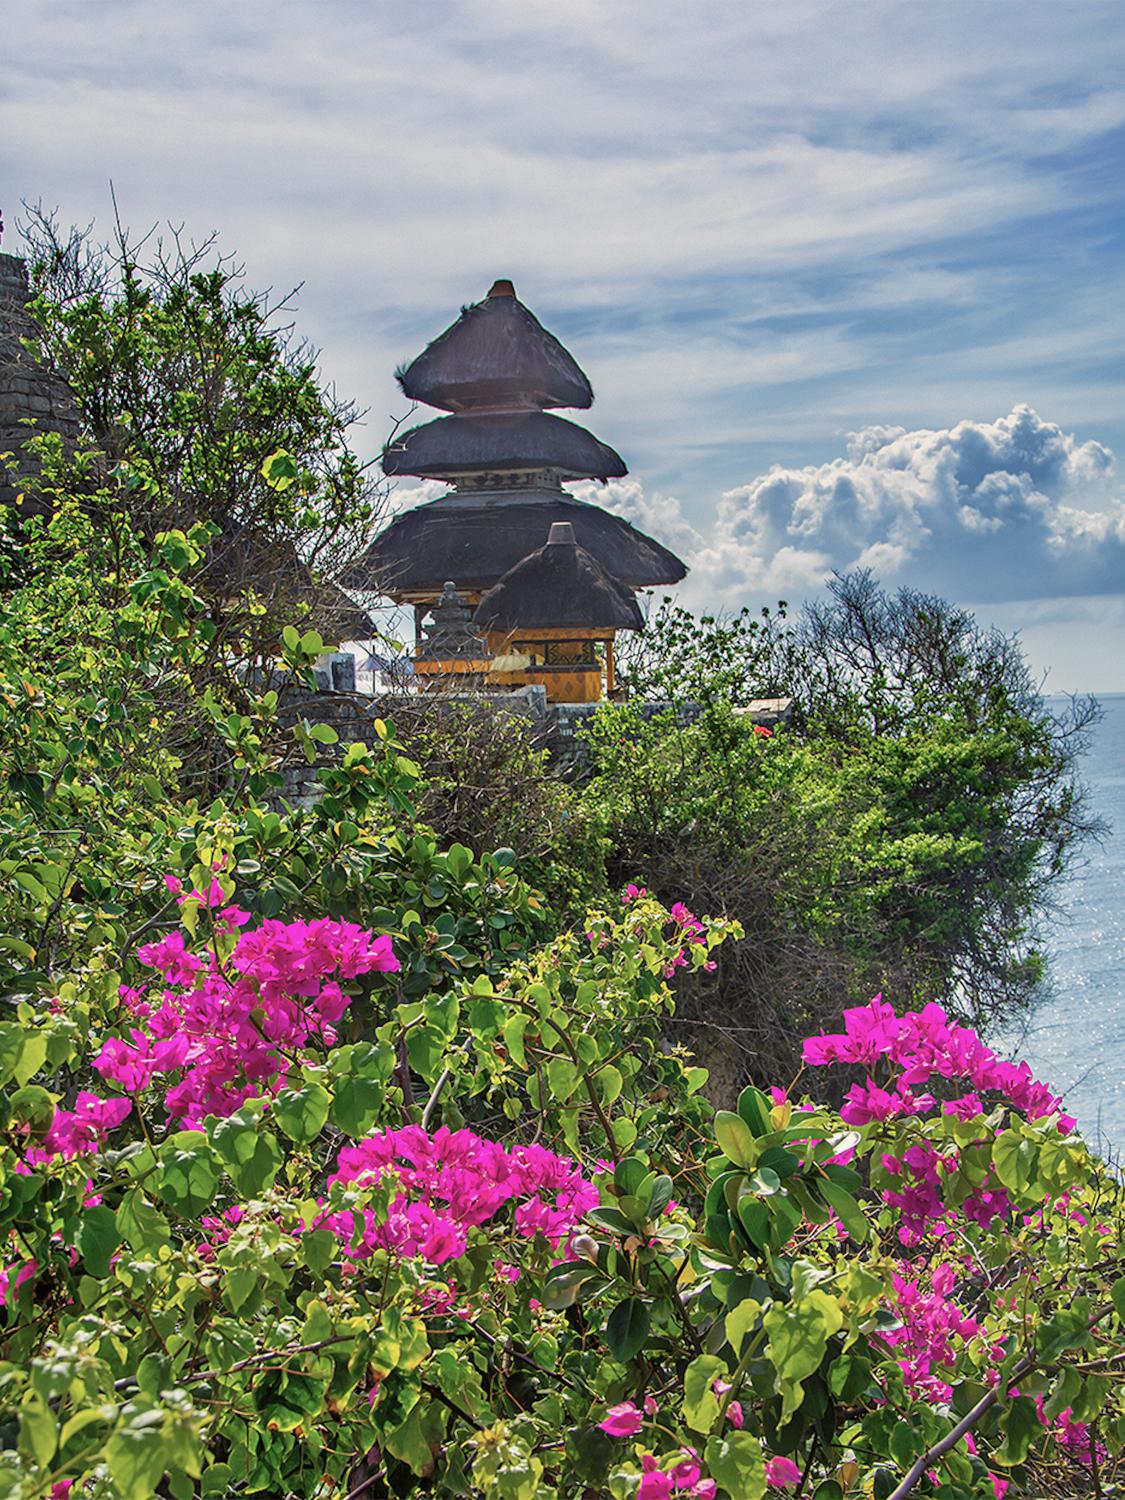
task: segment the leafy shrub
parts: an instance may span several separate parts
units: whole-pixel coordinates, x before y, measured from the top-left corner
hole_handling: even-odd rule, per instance
[[[606,832],[611,878],[643,877],[658,893],[735,915],[755,940],[725,957],[716,984],[685,997],[694,1043],[735,1088],[739,1075],[792,1076],[800,1034],[821,1025],[844,994],[885,989],[906,1006],[937,998],[989,1032],[1033,1001],[1044,974],[1040,929],[1056,881],[1097,824],[1085,808],[1077,761],[1097,706],[1079,702],[1056,714],[1037,694],[1015,641],[978,628],[968,613],[907,590],[890,599],[866,574],[835,580],[828,605],[811,605],[793,627],[779,617],[694,622],[678,607],[660,612],[630,668],[637,688],[672,695],[663,714],[635,702],[602,706],[587,731],[593,771],[582,800]],[[752,727],[743,711],[750,698],[781,693],[794,699],[792,722],[773,731]]]
[[[1042,1471],[1108,1479],[1125,1436],[1118,1357],[1125,1318],[1121,1188],[1087,1154],[1049,1091],[932,1008],[899,1019],[879,1000],[845,1014],[845,1032],[808,1041],[807,1063],[873,1068],[838,1113],[746,1088],[736,1110],[713,1115],[698,1093],[702,1072],[658,1043],[672,974],[712,963],[730,928],[662,908],[641,890],[508,970],[411,1001],[397,999],[397,944],[345,920],[253,921],[250,898],[221,861],[199,886],[169,882],[180,922],[131,958],[119,998],[81,976],[41,1002],[25,1001],[0,1035],[3,1088],[3,1358],[0,1362],[0,1492],[10,1496],[195,1494],[579,1496],[763,1497],[768,1486],[800,1485],[828,1497],[922,1493],[992,1497]]]

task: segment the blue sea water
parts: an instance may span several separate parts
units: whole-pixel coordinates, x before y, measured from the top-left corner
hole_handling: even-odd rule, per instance
[[[1101,697],[1104,717],[1094,731],[1092,746],[1082,766],[1095,811],[1111,826],[1104,844],[1090,846],[1068,877],[1060,898],[1062,910],[1049,929],[1053,994],[1030,1017],[1023,1035],[1008,1050],[1027,1059],[1036,1074],[1061,1094],[1090,1144],[1125,1157],[1125,698],[1124,694]]]

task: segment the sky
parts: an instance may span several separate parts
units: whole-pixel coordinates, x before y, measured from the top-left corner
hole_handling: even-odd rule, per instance
[[[295,288],[297,328],[320,348],[323,374],[368,412],[357,445],[374,457],[397,419],[411,416],[392,373],[501,276],[572,351],[593,382],[598,400],[580,419],[626,458],[629,478],[581,491],[678,549],[692,568],[681,594],[694,607],[722,609],[816,596],[831,570],[870,565],[885,583],[941,592],[1022,638],[1049,690],[1125,692],[1125,3],[1121,0],[893,0],[730,3],[726,0],[240,0],[236,6],[204,0],[3,0],[8,63],[0,77],[0,202],[15,252],[20,200],[57,209],[61,220],[111,229],[110,181],[124,221],[138,232],[169,221],[199,239],[216,229],[255,287]]]

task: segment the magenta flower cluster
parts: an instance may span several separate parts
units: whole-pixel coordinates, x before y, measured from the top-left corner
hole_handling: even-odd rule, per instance
[[[683,945],[705,945],[707,940],[705,926],[683,902],[675,902],[669,910],[668,923]],[[682,945],[664,970],[664,978],[671,978],[676,970],[688,966],[687,949]],[[647,896],[647,888],[631,883],[626,886],[621,899],[623,905],[628,905]],[[706,971],[713,971],[716,967],[714,960],[708,960],[703,966]]]
[[[128,1040],[114,1037],[107,1040],[93,1063],[102,1076],[128,1093],[141,1093],[158,1078],[167,1085],[163,1100],[170,1116],[196,1127],[209,1115],[228,1116],[249,1099],[284,1088],[291,1059],[315,1039],[330,1047],[336,1039],[335,1026],[350,1002],[339,981],[400,968],[388,936],[376,936],[349,922],[322,918],[309,921],[265,921],[239,938],[227,963],[211,952],[202,957],[189,950],[179,930],[137,950],[140,961],[158,972],[162,983],[143,991],[123,987],[120,998],[136,1020]],[[245,913],[228,906],[217,911],[217,927],[228,931],[248,920]]]
[[[667,1500],[675,1494],[694,1497],[698,1500],[714,1500],[718,1487],[713,1479],[703,1478],[699,1455],[693,1447],[682,1447],[677,1455],[661,1464],[653,1454],[647,1452],[641,1457],[642,1475],[636,1500]],[[598,1426],[610,1436],[621,1438],[635,1436],[643,1427],[646,1415],[654,1417],[658,1408],[654,1397],[647,1396],[643,1413],[632,1401],[626,1401],[609,1408]]]
[[[470,1229],[492,1219],[503,1207],[516,1202],[513,1223],[517,1232],[528,1239],[540,1234],[558,1248],[590,1208],[599,1205],[599,1190],[582,1176],[573,1162],[536,1145],[520,1146],[511,1151],[466,1129],[451,1131],[443,1126],[431,1135],[417,1125],[376,1133],[358,1144],[341,1149],[331,1182],[374,1187],[390,1176],[397,1189],[385,1216],[369,1209],[332,1211],[315,1224],[333,1230],[350,1259],[365,1258],[381,1247],[439,1264],[464,1254]]]
[[[845,1032],[805,1039],[804,1062],[815,1067],[838,1062],[871,1066],[883,1060],[900,1070],[889,1088],[881,1088],[870,1076],[863,1085],[852,1086],[840,1116],[851,1125],[933,1111],[934,1096],[914,1091],[934,1078],[968,1081],[970,1091],[944,1106],[946,1111],[969,1117],[981,1112],[979,1092],[996,1091],[1029,1120],[1059,1112],[1062,1103],[1044,1084],[1035,1080],[1027,1063],[1003,1063],[972,1029],[950,1023],[943,1008],[933,1003],[899,1018],[879,994],[866,1005],[844,1011]],[[1061,1134],[1074,1129],[1074,1120],[1062,1114],[1058,1123]]]
[[[953,1389],[942,1376],[955,1362],[958,1345],[972,1338],[979,1330],[979,1324],[960,1310],[953,1299],[957,1273],[952,1265],[941,1263],[932,1269],[929,1292],[924,1289],[919,1281],[894,1274],[895,1307],[902,1321],[900,1327],[883,1333],[884,1342],[899,1351],[906,1392],[939,1401],[949,1400]]]
[[[29,1148],[26,1154],[27,1164],[34,1165],[59,1157],[65,1160],[97,1151],[104,1142],[109,1132],[123,1121],[131,1111],[132,1105],[128,1099],[102,1099],[86,1090],[77,1095],[74,1110],[56,1109],[51,1125],[39,1145]]]

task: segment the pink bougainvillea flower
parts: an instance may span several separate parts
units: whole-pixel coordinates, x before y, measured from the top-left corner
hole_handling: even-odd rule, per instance
[[[697,1453],[692,1449],[683,1449],[683,1457],[671,1466],[668,1472],[675,1489],[686,1489],[693,1490],[700,1480],[702,1472]]]
[[[342,1148],[329,1183],[353,1183],[360,1187],[375,1187],[389,1173],[399,1189],[385,1213],[377,1218],[370,1209],[329,1212],[318,1224],[335,1232],[347,1259],[365,1258],[381,1247],[441,1264],[464,1253],[469,1229],[486,1222],[507,1205],[517,1202],[512,1220],[516,1232],[530,1239],[541,1234],[559,1251],[588,1211],[601,1201],[597,1188],[583,1177],[573,1162],[535,1144],[507,1149],[468,1130],[451,1131],[444,1126],[431,1135],[414,1125],[375,1133],[360,1143]]]
[[[767,1460],[765,1466],[765,1476],[767,1485],[776,1488],[783,1488],[799,1484],[801,1477],[801,1470],[792,1459],[784,1456],[774,1456]]]
[[[59,1157],[65,1160],[96,1151],[111,1130],[121,1123],[133,1108],[129,1099],[102,1099],[87,1091],[80,1091],[76,1099],[74,1110],[56,1109],[51,1125],[39,1146],[30,1148],[26,1154],[26,1161],[35,1165]]]
[[[13,1264],[4,1270],[0,1270],[0,1306],[6,1306],[9,1300],[23,1283],[38,1273],[39,1266],[37,1260],[31,1259],[21,1264]]]
[[[649,1453],[642,1457],[642,1477],[637,1494],[637,1500],[668,1500],[673,1490],[673,1481],[671,1476],[660,1468],[655,1457]]]
[[[626,1401],[609,1408],[604,1419],[598,1424],[601,1430],[615,1437],[630,1437],[639,1432],[644,1424],[644,1416],[632,1401]]]
[[[94,1062],[101,1075],[132,1094],[145,1089],[159,1076],[165,1088],[164,1103],[172,1117],[196,1127],[209,1115],[228,1116],[249,1099],[272,1095],[284,1087],[292,1059],[315,1040],[330,1047],[336,1040],[335,1028],[351,1001],[339,982],[374,972],[393,972],[400,967],[388,936],[372,934],[354,923],[323,918],[308,921],[263,921],[256,929],[241,932],[229,961],[223,966],[189,951],[182,933],[174,932],[137,950],[140,961],[158,970],[165,984],[142,1003],[139,990],[121,996],[138,1023],[126,1038],[107,1038]],[[217,930],[233,935],[249,923],[249,914],[227,902],[216,880],[204,900],[217,909]]]

